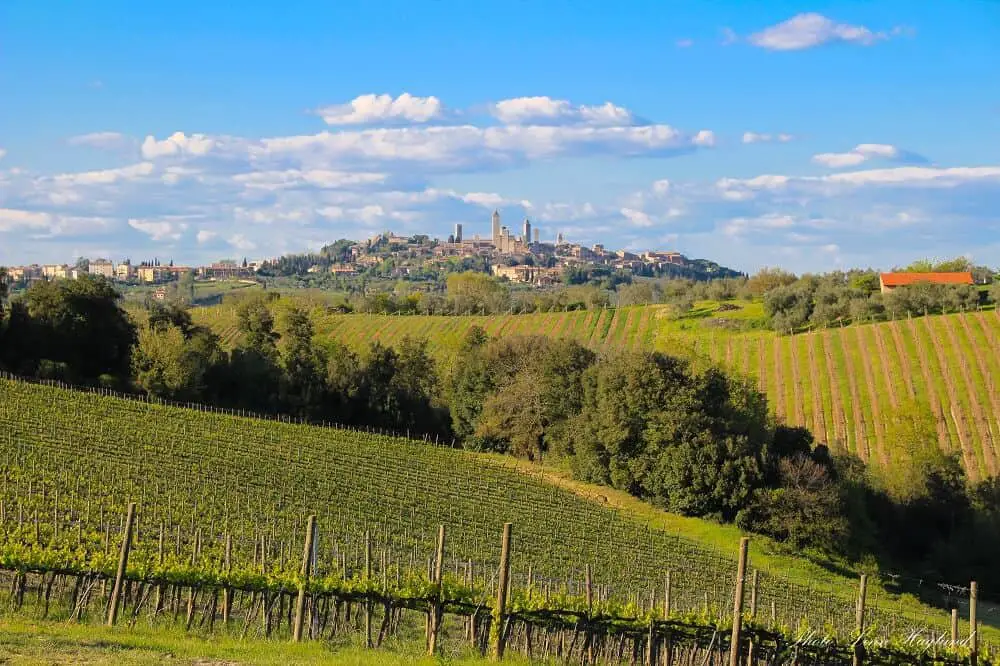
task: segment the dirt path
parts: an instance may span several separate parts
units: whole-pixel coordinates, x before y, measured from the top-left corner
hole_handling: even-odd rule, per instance
[[[946,452],[954,449],[947,423],[947,419],[945,415],[943,402],[935,388],[931,371],[925,351],[911,319],[909,320],[910,336],[914,343],[916,354],[920,364],[921,374],[926,393],[926,397],[936,421],[939,443]],[[894,326],[898,323],[893,321]]]
[[[882,373],[891,407],[895,410],[899,404],[897,392],[896,379],[890,374],[891,357],[886,344],[881,330],[883,325],[876,324],[871,326],[871,332],[873,333],[881,362]]]
[[[828,383],[830,387],[831,403],[831,415],[835,440],[839,443],[844,452],[850,452],[849,426],[844,408],[841,402],[841,388],[837,376],[832,350],[832,344],[829,331],[824,331],[819,338],[823,348]]]
[[[791,371],[791,381],[794,393],[793,400],[795,419],[796,425],[813,428],[814,424],[807,423],[804,407],[806,402],[806,388],[803,384],[803,379],[800,372],[799,363],[798,343],[802,336],[791,336],[788,340]]]
[[[819,371],[815,348],[818,337],[816,333],[810,333],[805,337],[807,348],[813,404],[813,429],[817,436],[822,435],[824,442],[829,442],[832,434],[827,429],[826,416],[822,397],[823,393],[821,389],[822,385],[819,376]],[[831,393],[834,387],[829,385]]]
[[[892,335],[895,348],[904,385],[908,392],[910,399],[915,399],[916,395],[915,386],[912,374],[910,360],[900,333],[897,321],[892,321],[888,325]]]
[[[777,335],[773,340],[772,345],[772,358],[774,374],[773,391],[775,406],[775,413],[782,420],[787,421],[788,413],[786,406],[785,393],[786,389],[785,382],[786,381],[781,354],[781,348],[784,338]]]
[[[878,458],[884,464],[889,464],[890,460],[885,442],[885,424],[880,403],[880,396],[876,384],[869,354],[873,351],[866,340],[861,326],[853,326],[857,347],[858,355],[861,361],[872,419],[872,427],[874,431]]]
[[[981,452],[986,473],[991,475],[997,473],[997,462],[995,454],[995,444],[992,439],[987,414],[980,399],[980,392],[972,375],[969,359],[966,353],[967,346],[962,344],[960,340],[960,333],[956,330],[955,321],[956,315],[946,315],[938,319],[939,324],[944,328],[953,352],[957,360],[965,391],[972,414],[973,424],[978,435]],[[978,357],[980,351],[973,338],[969,336],[967,341],[969,347],[975,350],[973,356]],[[964,315],[957,315],[957,318],[964,319]]]
[[[977,360],[983,369],[985,386],[991,400],[993,421],[989,424],[993,436],[994,446],[1000,443],[1000,383],[1000,358],[996,353],[990,354],[988,350],[1000,350],[1000,341],[986,318],[985,314],[981,311],[975,313],[975,320],[976,328],[981,331],[987,344],[986,351],[977,350]],[[972,328],[968,318],[963,318],[963,323],[970,329]]]
[[[946,419],[950,416],[955,426],[961,452],[967,475],[973,479],[978,479],[980,472],[968,427],[964,420],[958,418],[955,409],[959,403],[951,371],[939,345],[935,344],[932,330],[926,317],[919,317],[921,327],[928,335],[933,352],[938,364],[939,374],[944,384],[946,393],[948,398],[947,411],[942,400],[942,406]],[[919,345],[924,346],[917,331],[918,325],[915,320],[910,319],[910,325]],[[921,348],[920,353],[926,353]]]

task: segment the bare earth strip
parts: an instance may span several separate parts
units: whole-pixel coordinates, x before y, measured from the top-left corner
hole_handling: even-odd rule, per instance
[[[765,345],[765,340],[761,337],[757,337],[757,356],[758,360],[757,367],[758,380],[761,392],[768,396],[768,378]]]
[[[915,334],[924,346],[933,348],[934,357],[928,359],[933,362],[935,358],[938,366],[937,376],[943,381],[947,396],[947,403],[943,402],[942,406],[946,418],[950,417],[955,426],[959,441],[963,461],[967,474],[974,480],[979,478],[979,469],[971,436],[964,419],[959,419],[955,408],[959,404],[952,375],[952,369],[948,367],[939,344],[935,344],[932,331],[926,317],[920,317],[920,324],[911,318],[910,323]],[[922,334],[927,335],[928,341],[925,343],[921,340]]]
[[[887,324],[892,335],[896,354],[899,361],[899,365],[904,386],[911,400],[916,397],[915,387],[912,373],[912,366],[900,333],[897,321],[893,321]]]
[[[603,329],[604,322],[608,314],[609,310],[605,308],[600,311],[600,312],[590,336],[588,339],[588,344],[595,346],[602,341]]]
[[[944,402],[938,393],[934,382],[929,360],[911,319],[908,323],[910,330],[909,339],[914,343],[921,370],[921,375],[927,400],[937,422],[937,430],[940,444],[943,450],[947,452],[955,450],[948,424],[949,420],[945,414]],[[897,322],[893,321],[893,326],[897,326]]]
[[[882,464],[889,464],[889,458],[885,447],[884,422],[881,412],[880,399],[875,380],[870,358],[871,348],[866,342],[861,326],[856,326],[854,331],[857,344],[857,353],[860,358],[863,371],[868,398],[867,403],[871,411],[872,421],[872,430],[874,430],[878,458]]]
[[[642,314],[639,325],[638,331],[631,344],[631,348],[635,350],[646,350],[649,346],[647,339],[649,334],[651,322],[654,317],[655,310],[649,306],[641,309]]]
[[[978,449],[981,453],[986,475],[991,475],[997,473],[997,463],[995,453],[995,447],[990,430],[987,412],[981,399],[982,389],[977,385],[967,352],[970,348],[974,351],[973,356],[977,356],[980,350],[973,339],[969,338],[960,330],[956,330],[955,323],[956,318],[965,320],[965,315],[948,315],[937,318],[937,322],[945,329],[952,353],[956,358],[965,387],[965,395],[971,410],[967,411],[963,410],[967,414],[971,412],[975,428],[978,434],[980,445]]]
[[[740,348],[742,364],[741,366],[742,372],[745,376],[750,376],[751,372],[750,367],[752,355],[748,347],[749,340],[746,336],[741,336],[740,341]]]
[[[843,371],[847,378],[851,399],[851,408],[854,425],[855,445],[854,453],[867,463],[870,458],[870,448],[866,433],[866,426],[861,404],[860,394],[857,384],[856,369],[851,361],[845,337],[842,331],[834,334],[838,340],[843,362]]]
[[[591,310],[587,312],[583,327],[578,336],[578,340],[581,344],[586,345],[588,344],[592,331],[593,324],[597,315],[595,310]]]
[[[969,335],[976,345],[976,357],[982,371],[987,392],[990,397],[992,409],[992,420],[989,424],[995,448],[1000,442],[1000,386],[997,381],[1000,377],[1000,355],[995,351],[1000,349],[1000,342],[997,335],[990,327],[984,312],[976,312],[973,319],[966,317],[961,318],[963,322],[969,330]],[[973,331],[979,331],[982,336],[974,337]],[[976,340],[985,342],[985,344],[976,344]],[[1000,455],[1000,450],[996,450],[996,454]]]
[[[785,401],[785,388],[784,369],[781,354],[781,349],[784,338],[781,336],[775,336],[772,341],[772,352],[774,376],[774,380],[771,390],[775,402],[774,407],[776,415],[783,420],[787,420],[787,411]]]
[[[799,365],[800,361],[800,355],[798,350],[799,342],[803,337],[803,335],[789,337],[788,341],[790,365],[791,369],[792,401],[794,407],[795,423],[804,427],[814,427],[814,424],[810,425],[804,408],[806,401],[805,396],[807,395]]]
[[[828,382],[831,388],[831,399],[833,423],[836,441],[844,452],[851,452],[850,425],[847,419],[847,415],[841,402],[843,391],[836,368],[833,351],[830,331],[823,331],[820,337],[823,346]]]
[[[637,326],[637,320],[641,312],[642,308],[638,307],[631,307],[628,312],[628,316],[616,340],[617,346],[624,348],[631,347],[631,343],[630,339],[633,335]]]
[[[817,436],[822,436],[824,442],[829,442],[833,434],[827,430],[826,414],[824,410],[822,385],[820,379],[820,375],[815,348],[818,337],[815,333],[810,333],[803,337],[807,347],[809,369],[812,395],[813,399],[813,422],[812,427]],[[827,387],[832,391],[833,387]]]
[[[883,325],[876,324],[868,327],[873,334],[879,354],[879,358],[883,377],[890,403],[893,409],[897,408],[899,404],[898,390],[897,383],[900,379],[892,374],[891,367],[894,366],[888,345],[886,344],[883,333]]]

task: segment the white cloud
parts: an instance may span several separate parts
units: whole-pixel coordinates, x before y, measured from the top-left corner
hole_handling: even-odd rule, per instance
[[[901,150],[894,146],[886,144],[869,144],[860,144],[850,151],[845,153],[823,153],[812,156],[813,161],[819,164],[833,168],[840,168],[850,166],[855,166],[873,158],[880,158],[901,161],[924,161],[920,156]]]
[[[818,179],[823,182],[856,185],[931,185],[949,187],[972,181],[993,180],[1000,180],[1000,167],[957,167],[947,168],[910,166],[884,169],[877,169],[827,175]],[[798,179],[808,182],[809,178]]]
[[[715,146],[715,136],[713,132],[709,130],[701,130],[691,139],[691,143],[697,146],[710,147]]]
[[[816,176],[793,177],[782,175],[763,175],[748,179],[721,178],[715,183],[720,193],[735,192],[748,193],[781,190],[793,187],[811,187],[835,185],[854,186],[919,186],[952,187],[968,182],[1000,180],[1000,167],[929,167],[908,166],[880,169],[872,169]]]
[[[5,149],[1,148],[0,149],[0,160],[1,160],[5,157],[7,152]]]
[[[136,140],[121,133],[109,131],[101,131],[75,136],[68,139],[70,145],[90,147],[105,150],[116,151],[130,149],[136,146]]]
[[[196,239],[199,244],[204,244],[209,242],[215,239],[218,235],[216,232],[204,229],[198,231]]]
[[[351,172],[323,169],[311,169],[307,170],[290,169],[282,171],[260,171],[235,175],[232,180],[250,189],[275,190],[309,186],[318,188],[337,189],[359,186],[381,184],[386,181],[386,174],[378,173]]]
[[[793,140],[793,136],[786,133],[773,134],[748,131],[743,134],[742,139],[742,143],[746,144],[776,142],[784,143]]]
[[[420,97],[404,93],[395,98],[388,94],[370,94],[362,95],[345,104],[334,105],[320,108],[316,112],[329,125],[354,125],[373,124],[385,122],[400,122],[423,123],[441,118],[444,114],[444,108],[438,97]]]
[[[62,174],[54,176],[53,180],[57,185],[66,186],[108,185],[121,181],[136,180],[151,175],[154,171],[154,164],[150,162],[142,162],[128,166],[112,169]]]
[[[216,151],[224,140],[209,137],[203,134],[193,134],[189,137],[182,132],[175,132],[167,138],[159,141],[152,136],[147,136],[141,146],[142,156],[148,160],[162,157],[177,156],[203,156]]]
[[[242,234],[234,234],[227,239],[227,242],[233,247],[238,250],[245,251],[251,251],[256,249],[257,245]]]
[[[689,38],[681,38],[683,39],[678,39],[675,43],[678,48],[689,48],[694,45],[694,40]]]
[[[7,232],[19,229],[44,229],[48,227],[51,222],[52,218],[50,214],[43,212],[20,210],[14,209],[0,208],[0,232]]]
[[[580,124],[603,127],[626,126],[633,124],[635,120],[632,113],[623,107],[607,102],[601,105],[573,105],[569,101],[556,99],[545,96],[506,99],[496,103],[492,109],[493,116],[503,123],[511,125],[549,125]]]
[[[645,212],[626,207],[620,209],[621,215],[627,219],[631,225],[638,227],[650,227],[654,225],[654,222],[650,215]]]
[[[128,221],[129,226],[139,231],[148,235],[154,241],[174,241],[179,240],[187,228],[187,224],[183,222],[179,222],[168,219],[130,219]]]
[[[770,50],[785,51],[806,49],[829,43],[841,42],[867,46],[889,38],[890,34],[883,32],[876,32],[864,26],[836,22],[818,13],[800,13],[792,18],[751,35],[748,39],[750,44]],[[894,29],[891,34],[899,34],[900,30]]]
[[[768,213],[755,217],[739,217],[728,220],[721,229],[724,234],[731,236],[740,236],[746,232],[767,231],[790,228],[796,224],[796,220],[793,216],[785,214]]]
[[[864,162],[867,158],[864,154],[853,152],[845,153],[822,153],[814,155],[811,159],[816,163],[833,168],[839,168],[851,166],[855,166]]]

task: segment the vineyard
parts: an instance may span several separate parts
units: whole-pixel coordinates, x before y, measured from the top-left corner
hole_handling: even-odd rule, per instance
[[[751,313],[698,311],[696,319],[670,319],[667,306],[638,306],[618,309],[480,317],[355,315],[330,314],[318,309],[313,314],[320,339],[336,339],[359,351],[374,339],[390,345],[406,335],[427,337],[432,353],[447,366],[465,331],[477,324],[493,335],[537,334],[571,338],[597,349],[613,348],[652,349],[707,359],[756,378],[775,412],[790,424],[806,426],[835,450],[852,452],[871,464],[891,464],[895,453],[885,437],[885,418],[904,403],[915,403],[933,414],[942,450],[958,453],[970,478],[975,480],[1000,473],[1000,355],[1000,311],[934,316],[781,336],[762,330],[736,331],[725,325]],[[194,310],[196,321],[212,326],[229,345],[237,340],[234,309],[228,306]]]
[[[857,628],[857,580],[816,568],[809,580],[793,579],[752,559],[744,577],[738,576],[736,550],[717,551],[665,531],[609,504],[596,488],[591,500],[505,460],[378,434],[261,419],[0,379],[2,571],[11,611],[75,620],[168,623],[190,630],[276,638],[325,638],[357,631],[372,645],[418,625],[431,642],[471,644],[481,651],[511,649],[530,655],[581,661],[648,663],[677,658],[725,664],[734,614],[734,585],[744,581],[743,637],[761,663],[795,658],[800,663],[849,663]],[[997,631],[983,625],[975,643],[965,620],[953,627],[947,612],[893,596],[872,580],[862,615],[865,645],[873,663],[906,663],[914,653],[954,662],[980,643],[987,653]]]

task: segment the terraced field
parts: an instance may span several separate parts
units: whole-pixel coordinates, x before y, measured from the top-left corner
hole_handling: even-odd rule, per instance
[[[704,307],[695,318],[670,319],[668,307],[654,305],[595,311],[481,317],[344,315],[316,311],[313,316],[321,339],[336,339],[360,351],[373,339],[391,344],[405,335],[426,336],[433,354],[446,365],[467,329],[477,324],[493,335],[540,334],[573,338],[596,348],[650,348],[713,361],[755,377],[767,395],[776,414],[792,424],[806,426],[835,450],[852,452],[875,464],[891,464],[895,453],[885,434],[885,418],[902,404],[916,402],[935,416],[941,449],[959,453],[970,478],[977,479],[1000,473],[1000,311],[935,316],[811,332],[789,337],[762,330],[729,331],[725,319],[743,319],[754,313],[737,310],[705,316]],[[214,327],[230,345],[237,337],[233,308],[197,309],[196,320]]]

